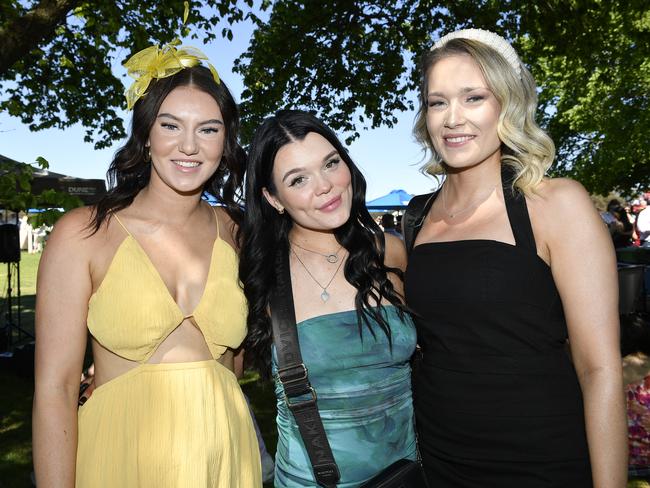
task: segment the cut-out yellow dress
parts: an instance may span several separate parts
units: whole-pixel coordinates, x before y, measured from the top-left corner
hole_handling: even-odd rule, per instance
[[[207,487],[230,488],[262,487],[259,449],[248,407],[234,374],[216,361],[228,347],[237,348],[246,334],[246,302],[238,281],[238,258],[232,247],[219,237],[218,223],[207,281],[202,298],[192,314],[184,316],[149,258],[137,241],[114,215],[128,234],[117,250],[102,283],[89,302],[88,327],[92,335],[101,345],[119,356],[140,363],[134,369],[98,387],[78,413],[78,435],[76,482],[77,488],[116,487],[195,488]],[[157,348],[185,319],[191,317],[203,334],[214,359],[198,362],[153,364],[147,362]]]

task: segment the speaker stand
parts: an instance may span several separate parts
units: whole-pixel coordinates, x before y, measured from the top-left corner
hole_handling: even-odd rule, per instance
[[[21,325],[21,312],[20,277],[20,262],[7,263],[7,283],[6,294],[2,310],[4,313],[4,323],[1,330],[0,345],[0,351],[4,350],[11,354],[14,348],[22,342],[30,339],[34,340],[35,336],[26,330]],[[14,320],[12,277],[12,266],[14,266],[17,280],[17,324]],[[14,342],[14,333],[17,333],[17,340]],[[3,342],[6,343],[4,348],[1,347]]]

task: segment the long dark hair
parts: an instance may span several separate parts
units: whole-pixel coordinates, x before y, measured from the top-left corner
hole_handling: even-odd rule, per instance
[[[289,253],[289,232],[294,222],[287,213],[280,214],[267,202],[262,193],[264,186],[272,193],[276,193],[271,177],[277,150],[291,142],[304,139],[308,133],[317,133],[329,141],[349,168],[353,193],[350,219],[334,232],[336,240],[350,253],[344,268],[345,279],[357,289],[355,304],[360,336],[364,325],[376,336],[370,320],[375,320],[391,341],[390,328],[381,309],[381,299],[386,299],[403,313],[404,306],[387,275],[391,271],[402,277],[401,270],[384,266],[385,245],[383,232],[369,214],[365,206],[366,181],[332,130],[311,114],[302,111],[286,110],[266,119],[256,131],[249,149],[246,175],[246,211],[241,233],[242,249],[240,260],[240,276],[249,305],[248,322],[248,334],[245,346],[249,360],[266,378],[270,375],[272,329],[268,312],[270,293],[275,285],[275,253]]]
[[[214,196],[224,207],[235,223],[240,224],[242,212],[238,203],[241,193],[246,156],[238,141],[239,123],[239,115],[236,103],[223,81],[217,85],[209,69],[201,66],[183,69],[173,76],[153,80],[144,96],[137,101],[133,110],[130,135],[126,142],[116,153],[107,173],[110,189],[94,208],[93,217],[88,227],[94,234],[112,213],[125,208],[130,205],[135,197],[149,182],[151,169],[148,160],[148,150],[146,143],[162,103],[172,90],[181,86],[192,86],[212,96],[219,106],[225,124],[225,139],[224,150],[221,162],[214,174],[204,185],[203,192]]]

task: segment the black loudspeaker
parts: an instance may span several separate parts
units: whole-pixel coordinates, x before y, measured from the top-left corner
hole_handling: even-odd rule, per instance
[[[645,299],[643,293],[645,266],[641,265],[631,265],[618,267],[619,295],[619,314],[626,314],[643,311],[643,307],[640,302]]]
[[[0,263],[19,262],[20,260],[19,226],[12,224],[4,224],[0,226]]]

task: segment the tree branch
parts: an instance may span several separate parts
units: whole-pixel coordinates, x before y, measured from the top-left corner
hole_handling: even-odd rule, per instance
[[[53,38],[57,27],[63,22],[68,12],[81,2],[81,0],[42,0],[23,16],[10,20],[0,27],[0,39],[2,39],[3,47],[0,51],[0,80],[4,77],[11,67],[31,50],[42,43]]]

